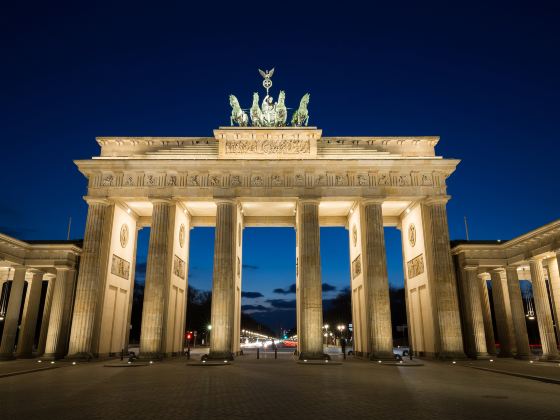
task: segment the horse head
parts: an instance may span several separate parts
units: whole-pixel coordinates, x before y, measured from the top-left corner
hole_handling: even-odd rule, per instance
[[[285,92],[281,90],[279,93],[278,101],[278,105],[284,105],[285,99]]]

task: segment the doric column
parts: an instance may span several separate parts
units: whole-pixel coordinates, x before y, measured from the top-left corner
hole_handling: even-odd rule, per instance
[[[496,349],[494,332],[492,320],[490,303],[487,284],[486,275],[484,274],[479,274],[479,285],[481,300],[481,305],[486,341],[486,345],[488,353],[492,355],[496,355]]]
[[[529,344],[526,326],[525,315],[517,271],[517,266],[507,266],[506,269],[507,282],[513,326],[513,331],[516,344],[516,358],[525,359],[529,358],[531,354]]]
[[[363,215],[361,219],[362,229],[362,247],[364,254],[364,285],[366,293],[366,315],[368,326],[368,335],[370,352],[369,356],[371,360],[388,359],[394,359],[389,290],[382,213],[382,200],[368,200],[363,203],[361,210]]]
[[[468,325],[468,348],[471,353],[469,356],[477,358],[483,358],[489,356],[487,348],[480,289],[480,281],[478,277],[478,266],[467,266],[463,268],[462,276],[464,284],[462,289],[464,293],[465,316],[465,320]]]
[[[509,357],[513,356],[512,349],[513,334],[510,330],[508,320],[506,308],[506,300],[502,275],[505,275],[504,271],[501,267],[500,269],[491,270],[492,295],[497,328],[498,332],[498,340],[500,344],[500,348],[499,357]]]
[[[211,315],[211,326],[212,324],[209,359],[216,359],[233,360],[234,315],[235,293],[235,260],[236,256],[235,232],[237,228],[237,205],[234,200],[226,199],[220,199],[217,203],[215,238],[212,296]]]
[[[558,359],[559,355],[557,346],[549,300],[542,263],[542,260],[538,258],[529,259],[534,299],[539,331],[543,354],[541,358],[554,360]]]
[[[45,351],[45,358],[51,358],[56,359],[64,357],[67,353],[68,339],[73,302],[72,302],[75,286],[75,270],[65,267],[57,267],[57,276],[51,306],[48,330]]]
[[[42,281],[44,273],[42,271],[32,270],[33,274],[32,279],[28,286],[26,303],[24,307],[17,348],[17,357],[25,358],[29,358],[33,357],[33,348],[38,315],[42,288]]]
[[[14,358],[14,349],[17,332],[23,292],[25,283],[26,267],[16,267],[14,270],[14,276],[12,282],[4,324],[3,332],[0,347],[0,360],[8,360]]]
[[[45,301],[42,315],[41,328],[37,350],[37,355],[40,356],[44,354],[46,344],[50,314],[51,309],[53,292],[55,287],[56,277],[50,277],[48,280],[47,292],[45,297]]]
[[[422,205],[422,217],[425,238],[426,260],[430,281],[431,292],[433,299],[436,328],[437,349],[438,357],[443,358],[450,358],[465,357],[460,322],[460,314],[454,270],[451,254],[447,219],[446,206],[447,197],[437,197],[426,201]]]
[[[168,200],[153,200],[152,220],[147,261],[142,319],[140,345],[140,356],[147,358],[163,358],[162,345],[166,291],[170,260],[169,257],[172,244],[170,240],[170,214],[174,204]]]
[[[296,223],[298,274],[298,303],[301,307],[299,313],[298,335],[300,352],[300,359],[324,359],[322,329],[322,293],[320,247],[319,208],[319,201],[314,199],[299,199],[297,208]]]
[[[82,252],[80,262],[79,276],[77,282],[75,302],[71,330],[68,357],[73,358],[84,358],[89,359],[93,357],[92,344],[98,306],[102,291],[104,274],[107,266],[107,256],[105,250],[105,244],[110,236],[109,212],[110,206],[107,201],[90,201],[87,218]]]
[[[556,254],[557,255],[547,260],[548,264],[549,284],[551,296],[553,304],[553,314],[557,325],[556,330],[557,338],[560,342],[560,279],[559,266],[560,250],[556,250]]]

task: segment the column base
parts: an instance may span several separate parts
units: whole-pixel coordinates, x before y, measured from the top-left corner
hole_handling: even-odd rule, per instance
[[[528,360],[532,358],[531,355],[527,354],[517,354],[513,357],[516,359],[521,360]]]
[[[232,361],[234,360],[234,354],[231,352],[212,352],[212,351],[207,354],[203,355],[200,360],[210,360],[208,361],[216,360],[225,361],[223,360]]]
[[[16,359],[15,355],[13,354],[0,354],[0,361],[7,361]]]
[[[492,356],[488,353],[479,353],[474,356],[475,361],[476,360],[488,360],[492,358]]]
[[[71,361],[90,361],[94,359],[94,355],[91,353],[85,352],[82,352],[73,354],[65,356],[67,357],[64,358]]]
[[[543,356],[539,356],[538,359],[539,361],[554,362],[560,361],[560,356],[556,355],[541,355]]]
[[[41,358],[47,360],[58,360],[63,359],[65,358],[64,354],[48,353],[46,353],[42,355]],[[70,359],[69,357],[68,359]]]
[[[299,355],[299,360],[331,360],[331,357],[327,354],[320,352],[314,353],[316,352],[301,352]]]

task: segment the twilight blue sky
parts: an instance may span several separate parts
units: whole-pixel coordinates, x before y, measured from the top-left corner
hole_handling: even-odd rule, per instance
[[[324,135],[441,135],[438,154],[463,160],[449,182],[449,221],[451,238],[464,238],[463,215],[469,218],[471,239],[508,239],[559,217],[558,171],[559,153],[558,125],[560,88],[560,14],[557,6],[541,2],[467,3],[459,8],[452,2],[407,4],[403,2],[338,3],[334,6],[291,3],[233,2],[231,6],[185,2],[168,3],[32,2],[4,5],[0,19],[2,65],[0,69],[2,167],[0,213],[0,231],[23,238],[65,238],[68,216],[73,216],[73,237],[82,237],[87,207],[82,200],[86,183],[71,161],[99,154],[94,137],[108,135],[211,135],[213,127],[228,124],[228,94],[233,93],[246,105],[262,80],[255,69],[275,67],[274,88],[286,90],[288,106],[294,106],[303,93],[311,92],[310,123],[323,129]],[[283,297],[271,290],[291,285],[294,274],[293,229],[246,229],[244,263],[258,268],[244,270],[244,290],[262,292],[268,298]],[[348,282],[347,237],[345,230],[322,229],[322,243],[324,280],[340,289]],[[212,240],[211,229],[196,229],[192,234],[191,284],[203,288],[210,287]],[[399,238],[392,229],[387,232],[391,283],[402,284]],[[277,253],[263,252],[273,236]],[[145,254],[147,245],[145,232],[138,251]]]

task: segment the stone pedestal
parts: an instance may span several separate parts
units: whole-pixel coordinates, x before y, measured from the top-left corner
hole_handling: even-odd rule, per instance
[[[160,358],[164,356],[162,348],[162,340],[164,325],[164,316],[166,285],[170,261],[169,256],[172,245],[169,239],[170,233],[170,214],[174,204],[168,200],[153,201],[153,211],[147,262],[140,342],[140,357],[145,358]]]
[[[235,311],[234,305],[235,301],[235,271],[236,245],[235,241],[237,224],[237,205],[235,201],[226,199],[217,201],[213,279],[211,317],[212,328],[211,333],[209,359],[232,360],[234,347],[233,343]]]
[[[527,359],[531,356],[526,326],[525,315],[517,271],[517,266],[507,266],[506,271],[507,281],[513,326],[513,331],[516,344],[516,348],[515,357],[521,359]]]
[[[21,358],[32,358],[35,334],[37,323],[42,287],[42,281],[44,273],[39,271],[33,271],[33,276],[31,281],[28,286],[27,297],[24,309],[23,314],[17,348],[17,352],[16,357]]]
[[[369,358],[373,360],[394,360],[389,291],[386,258],[381,201],[368,200],[363,203],[360,209],[363,215],[360,221],[363,225],[362,246],[364,257],[364,285],[366,293],[366,311],[369,346]]]
[[[451,254],[446,209],[446,198],[434,198],[422,203],[422,216],[425,239],[426,257],[426,262],[430,279],[430,285],[434,309],[437,347],[436,356],[443,359],[465,358],[463,347],[459,307],[456,282]]]
[[[538,324],[541,343],[543,352],[542,359],[547,360],[557,360],[559,356],[554,329],[548,294],[542,264],[542,260],[534,258],[529,261],[530,267],[533,290],[533,294]]]
[[[320,247],[319,209],[319,200],[302,199],[298,201],[296,221],[297,253],[297,299],[299,307],[298,334],[300,356],[301,360],[323,359],[325,356],[323,352],[322,319],[322,293]]]
[[[478,267],[474,266],[468,266],[463,269],[463,290],[465,310],[465,320],[468,326],[468,341],[467,343],[468,355],[475,358],[485,358],[489,357],[486,340],[480,289],[480,281],[478,277]]]
[[[16,267],[14,270],[14,275],[11,287],[6,314],[4,321],[4,325],[2,337],[0,345],[0,360],[9,360],[14,358],[14,348],[16,340],[20,312],[25,282],[26,268],[24,267]]]
[[[501,277],[506,274],[503,269],[498,269],[491,272],[492,292],[495,316],[498,333],[498,341],[500,345],[499,357],[512,357],[513,353],[512,349],[513,345],[513,334],[509,326],[507,310],[506,311],[507,300],[505,295],[504,284]]]
[[[485,279],[486,274],[479,274],[479,290],[481,298],[481,304],[482,314],[484,325],[485,334],[487,350],[490,355],[497,355],[493,325],[492,320],[490,303],[486,277]]]
[[[64,268],[57,268],[57,276],[51,306],[48,331],[44,358],[58,359],[64,357],[67,352],[72,306],[72,299],[75,287],[75,271],[71,269],[62,267]]]
[[[84,238],[83,249],[81,256],[79,274],[77,282],[75,300],[70,338],[68,358],[89,359],[93,357],[92,341],[95,328],[99,302],[103,286],[102,282],[107,265],[107,257],[104,246],[110,234],[108,223],[110,206],[107,201],[90,201]]]

